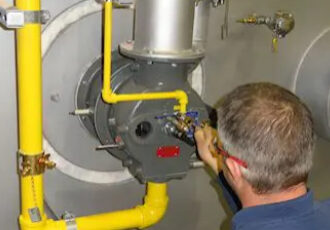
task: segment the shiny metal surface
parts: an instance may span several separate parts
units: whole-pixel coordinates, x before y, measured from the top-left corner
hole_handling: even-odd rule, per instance
[[[154,51],[146,49],[140,50],[141,49],[136,49],[134,45],[134,42],[128,41],[130,42],[125,42],[120,44],[120,53],[131,58],[136,59],[151,61],[171,62],[174,63],[189,63],[198,61],[204,57],[204,49],[200,48],[200,46],[198,46],[194,45],[193,48],[188,50],[176,52],[170,52]]]
[[[330,127],[329,123],[330,119],[330,100],[329,96],[330,90],[330,68],[327,61],[330,59],[330,26],[328,29],[318,35],[313,41],[307,50],[301,61],[302,65],[297,69],[295,85],[295,93],[297,93],[303,101],[307,103],[313,114],[314,120],[315,128],[319,135],[324,138],[330,139]]]
[[[190,62],[203,57],[204,50],[192,46],[193,36],[194,10],[195,2],[190,0],[136,0],[135,26],[134,41],[123,42],[120,46],[121,53],[130,57],[149,60],[180,62]]]
[[[203,48],[205,48],[208,32],[208,28],[210,13],[211,1],[209,0],[201,0],[203,1],[199,1],[196,3],[195,12],[194,22],[193,33],[193,40],[194,44],[200,45]]]
[[[194,8],[195,4],[194,1],[188,0],[136,0],[135,36],[134,34],[135,42],[135,48],[141,50],[147,49],[147,50],[167,52],[177,52],[187,50],[192,48],[192,33],[194,17]]]

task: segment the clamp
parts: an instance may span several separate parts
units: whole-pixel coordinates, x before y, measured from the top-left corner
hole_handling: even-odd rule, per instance
[[[67,211],[66,210],[62,216],[62,218],[66,223],[67,230],[78,230],[77,224],[75,220],[75,215]]]
[[[18,154],[18,158],[19,164],[18,162],[19,170],[19,174],[24,177],[28,176],[32,176],[39,175],[45,172],[46,169],[51,169],[55,168],[56,164],[56,163],[50,160],[50,154],[40,153],[41,154],[31,156],[23,154],[24,153],[19,152]]]
[[[48,10],[32,11],[26,11],[20,10],[14,7],[5,8],[1,7],[0,8],[0,24],[4,27],[8,29],[14,29],[21,28],[26,24],[45,24],[50,18],[50,13]]]

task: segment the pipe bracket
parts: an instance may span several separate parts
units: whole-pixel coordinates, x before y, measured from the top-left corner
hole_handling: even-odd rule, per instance
[[[24,27],[25,24],[46,24],[47,22],[50,18],[50,13],[48,10],[32,11],[27,11],[29,10],[24,11],[13,7],[6,8],[0,7],[0,23],[4,28],[9,29],[15,29]]]
[[[67,230],[78,230],[77,224],[75,218],[76,218],[75,215],[69,212],[65,211],[65,212],[62,217],[66,224]]]
[[[36,155],[27,155],[19,151],[18,156],[18,164],[19,168],[18,171],[20,175],[24,177],[29,176],[33,176],[43,174],[45,171],[45,169],[51,169],[55,168],[56,164],[52,161],[48,158],[50,158],[50,154],[41,153]]]

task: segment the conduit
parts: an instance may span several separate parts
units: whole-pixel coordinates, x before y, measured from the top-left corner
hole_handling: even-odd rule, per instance
[[[105,102],[114,104],[120,102],[130,101],[151,100],[155,100],[174,99],[178,100],[179,104],[180,105],[174,106],[174,110],[178,110],[182,113],[186,113],[186,107],[188,103],[188,97],[186,93],[182,90],[178,90],[171,92],[156,92],[133,94],[117,94],[112,91],[111,86],[111,59],[112,25],[112,1],[105,1],[104,6],[105,10],[104,23],[104,59],[103,82],[102,97]]]

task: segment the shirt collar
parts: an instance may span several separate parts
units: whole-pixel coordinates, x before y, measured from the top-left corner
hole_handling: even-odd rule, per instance
[[[272,220],[279,218],[286,218],[292,216],[296,216],[300,214],[305,213],[309,211],[312,211],[313,207],[313,194],[310,190],[306,194],[298,198],[287,201],[271,204],[257,206],[245,208],[240,211],[234,216],[232,221],[233,229],[240,228],[238,227],[246,225],[258,221],[263,221],[261,222]]]

